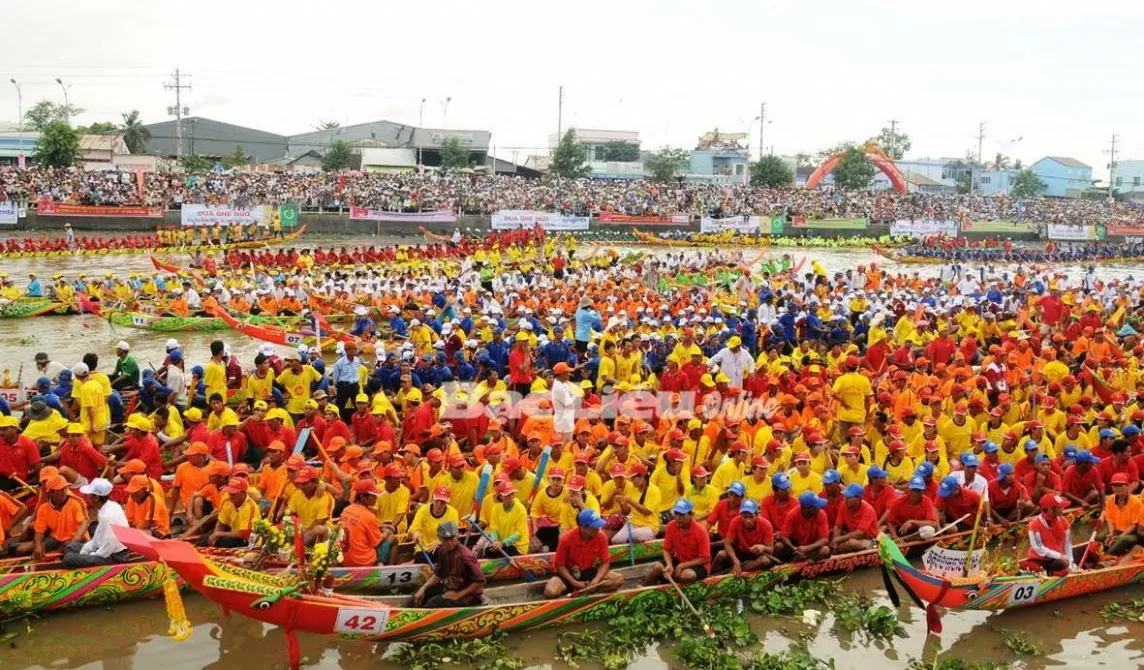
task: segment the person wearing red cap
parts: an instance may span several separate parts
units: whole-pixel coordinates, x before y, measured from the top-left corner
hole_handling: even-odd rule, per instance
[[[364,478],[352,483],[352,502],[341,513],[339,519],[345,534],[346,546],[343,556],[342,565],[346,567],[361,567],[382,564],[384,556],[380,555],[383,544],[392,534],[391,530],[384,531],[374,512],[377,501],[377,496],[381,493],[372,479]]]
[[[434,489],[431,502],[418,508],[408,530],[409,540],[422,550],[431,550],[436,546],[437,530],[442,523],[449,522],[459,525],[459,515],[456,508],[450,504],[451,492],[449,488],[444,486],[440,486]],[[419,553],[415,559],[419,562],[423,562],[426,558]]]
[[[1071,541],[1070,522],[1061,514],[1068,501],[1054,493],[1047,493],[1040,498],[1041,513],[1033,518],[1028,524],[1027,531],[1030,545],[1026,560],[1044,570],[1049,575],[1061,576],[1076,568],[1074,549]]]
[[[403,484],[403,480],[408,476],[404,468],[400,463],[392,463],[384,467],[384,485],[379,492],[374,510],[375,515],[384,528],[391,532],[395,532],[404,526],[411,508],[410,501],[411,497],[409,488]],[[388,551],[383,551],[380,556],[383,562],[388,560]]]
[[[158,538],[166,537],[170,530],[170,520],[169,511],[165,501],[162,496],[156,494],[151,490],[150,481],[146,475],[134,475],[126,487],[128,498],[125,513],[131,527]]]
[[[788,474],[791,484],[791,495],[796,498],[804,492],[808,491],[816,493],[822,489],[823,476],[811,469],[811,456],[806,452],[800,452],[794,456],[794,470]]]
[[[1141,526],[1144,522],[1144,504],[1138,496],[1132,495],[1131,480],[1129,476],[1123,473],[1114,473],[1110,479],[1112,493],[1106,497],[1102,517],[1103,522],[1099,528],[1095,537],[1101,541],[1109,554],[1117,556],[1124,555],[1140,544]]]
[[[548,471],[547,477],[548,485],[539,490],[536,497],[532,500],[529,515],[535,535],[541,544],[548,547],[547,551],[555,550],[560,536],[560,521],[565,504],[564,500],[566,496],[564,482],[566,475],[564,469],[558,466],[551,466]]]
[[[248,494],[248,482],[244,478],[232,477],[224,491],[225,495],[218,513],[217,522],[213,531],[208,535],[203,535],[199,545],[231,548],[244,547],[249,539],[254,523],[262,518],[259,507]]]
[[[629,468],[630,483],[623,492],[615,496],[615,502],[619,508],[619,513],[627,518],[627,523],[611,537],[611,544],[627,544],[630,536],[632,542],[641,543],[653,540],[661,529],[661,519],[657,510],[660,508],[661,492],[649,480],[647,466],[637,462]]]
[[[527,553],[531,541],[528,522],[529,512],[517,497],[517,490],[511,481],[503,480],[495,486],[495,504],[490,508],[485,533],[491,544],[482,538],[474,549],[474,553],[490,558],[504,554],[515,556]]]
[[[689,474],[686,467],[686,455],[681,449],[673,448],[664,452],[656,464],[651,476],[651,482],[660,492],[661,498],[658,510],[662,523],[667,523],[670,519],[671,500],[686,496],[691,484]]]
[[[298,527],[304,531],[306,544],[311,544],[325,539],[328,534],[328,523],[333,514],[334,498],[320,486],[320,477],[318,471],[310,466],[302,466],[293,479],[295,489],[288,499],[285,507],[287,515],[296,515],[298,519]]]
[[[750,458],[751,471],[741,482],[744,486],[746,491],[745,499],[759,501],[771,494],[773,490],[770,473],[770,463],[765,456],[755,455]]]
[[[710,474],[702,465],[696,465],[691,468],[691,485],[686,496],[692,503],[695,519],[710,529],[710,516],[719,501],[719,491],[709,484]]]
[[[831,389],[834,397],[840,404],[837,414],[839,430],[844,436],[851,426],[865,424],[867,413],[871,405],[873,397],[873,390],[870,380],[858,370],[859,360],[852,355],[846,358],[844,362],[845,373],[836,379]]]

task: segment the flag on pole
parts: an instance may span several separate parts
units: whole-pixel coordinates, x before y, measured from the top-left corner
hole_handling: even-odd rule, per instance
[[[287,203],[279,206],[279,218],[283,228],[296,228],[298,224],[299,214],[298,203]]]

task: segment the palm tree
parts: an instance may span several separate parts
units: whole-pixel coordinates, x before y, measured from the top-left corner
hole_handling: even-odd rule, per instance
[[[998,151],[992,164],[992,168],[995,170],[1006,170],[1009,166],[1009,158]]]
[[[134,154],[146,153],[147,148],[147,144],[151,138],[150,131],[140,122],[140,112],[137,110],[133,110],[121,114],[124,122],[121,128],[123,134],[123,138],[130,152]]]

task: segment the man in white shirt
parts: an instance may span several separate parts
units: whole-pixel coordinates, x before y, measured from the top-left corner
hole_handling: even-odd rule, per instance
[[[734,335],[727,340],[726,346],[709,359],[708,363],[709,369],[713,372],[717,370],[729,378],[728,386],[742,388],[744,378],[751,369],[753,364],[753,360],[749,352],[742,348],[741,337]]]
[[[112,484],[107,479],[99,478],[80,488],[81,493],[92,497],[98,510],[98,525],[90,541],[84,543],[74,542],[65,547],[62,562],[65,567],[74,569],[127,562],[130,558],[129,550],[115,537],[112,526],[129,526],[125,513],[121,506],[109,498],[112,491]]]
[[[576,407],[580,397],[573,393],[569,380],[574,368],[563,361],[554,365],[553,372],[555,377],[552,388],[552,402],[554,414],[554,429],[566,442],[572,439],[576,417]]]

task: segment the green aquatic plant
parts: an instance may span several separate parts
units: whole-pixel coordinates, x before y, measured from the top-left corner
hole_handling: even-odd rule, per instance
[[[847,633],[863,632],[869,639],[886,641],[906,634],[899,623],[897,613],[886,605],[875,604],[868,596],[847,593],[834,597],[831,608],[836,622]]]
[[[1128,601],[1116,601],[1110,602],[1101,607],[1100,612],[1103,619],[1107,621],[1112,620],[1122,620],[1134,622],[1144,622],[1144,599],[1135,599]]]
[[[506,634],[498,632],[484,638],[468,639],[454,639],[402,645],[396,650],[391,660],[396,663],[414,670],[431,670],[448,665],[471,667],[479,666],[488,670],[519,670],[525,667],[525,661],[511,653],[505,644]]]
[[[1027,638],[1027,634],[1021,631],[1002,631],[1002,642],[1005,647],[1017,656],[1033,656],[1041,654],[1040,648]]]

